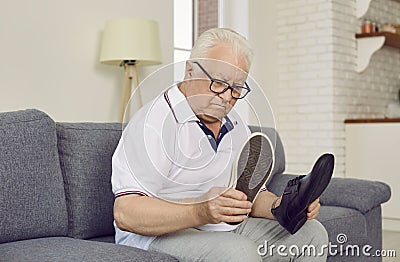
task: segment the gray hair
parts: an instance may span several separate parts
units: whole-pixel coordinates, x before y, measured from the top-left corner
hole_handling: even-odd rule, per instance
[[[213,28],[204,32],[199,36],[194,45],[191,52],[190,58],[205,58],[209,50],[221,42],[225,42],[231,44],[234,50],[239,54],[243,55],[246,61],[248,69],[250,68],[252,62],[253,56],[253,51],[247,39],[238,33],[230,29],[226,28]]]

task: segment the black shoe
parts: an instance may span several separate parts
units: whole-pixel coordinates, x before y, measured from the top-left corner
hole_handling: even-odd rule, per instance
[[[255,132],[248,139],[244,144],[238,156],[236,164],[233,170],[233,178],[235,179],[239,173],[239,176],[236,180],[236,189],[241,191],[247,195],[247,200],[251,202],[256,198],[262,187],[266,182],[273,168],[274,152],[270,139],[263,133]],[[240,222],[236,223],[229,223],[232,224],[239,224]]]
[[[311,171],[308,175],[296,177],[288,182],[283,194],[280,205],[276,208],[271,209],[271,211],[281,226],[283,226],[286,230],[292,234],[296,233],[304,224],[307,219],[307,207],[323,193],[330,181],[332,176],[334,165],[334,156],[331,154],[324,154],[318,158]]]

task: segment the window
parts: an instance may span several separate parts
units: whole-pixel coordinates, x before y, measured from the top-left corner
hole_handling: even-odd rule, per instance
[[[197,6],[197,36],[209,29],[212,28],[218,27],[218,11],[219,1],[217,0],[199,0],[196,6]]]
[[[185,60],[189,59],[191,49],[193,45],[193,1],[187,0],[174,0],[174,63]]]
[[[218,27],[218,8],[219,0],[174,0],[174,63],[188,59],[193,45],[194,39],[203,32],[211,28]]]

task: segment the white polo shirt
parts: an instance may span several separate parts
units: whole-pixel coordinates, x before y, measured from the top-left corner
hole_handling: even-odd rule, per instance
[[[233,108],[221,123],[225,129],[224,136],[217,141],[203,130],[202,123],[196,116],[190,107],[185,97],[180,91],[177,86],[173,86],[163,94],[147,104],[135,114],[124,130],[112,159],[112,189],[115,197],[131,194],[138,194],[172,201],[198,197],[204,194],[213,187],[225,187],[232,186],[231,175],[231,166],[241,146],[250,134],[250,130]],[[115,224],[116,234],[116,243],[147,249],[154,238],[120,230]],[[198,229],[213,231],[230,231],[238,227],[224,223],[204,225]]]

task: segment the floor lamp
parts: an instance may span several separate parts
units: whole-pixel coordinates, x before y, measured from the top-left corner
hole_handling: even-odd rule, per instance
[[[151,20],[132,18],[119,18],[107,21],[103,32],[100,56],[100,62],[105,64],[121,66],[125,69],[124,83],[122,95],[122,100],[119,121],[123,122],[125,113],[129,121],[129,107],[128,103],[131,96],[132,84],[132,80],[136,89],[135,100],[139,109],[142,105],[141,97],[138,85],[138,79],[136,66],[141,66],[161,64],[161,52],[158,26],[157,22]]]

